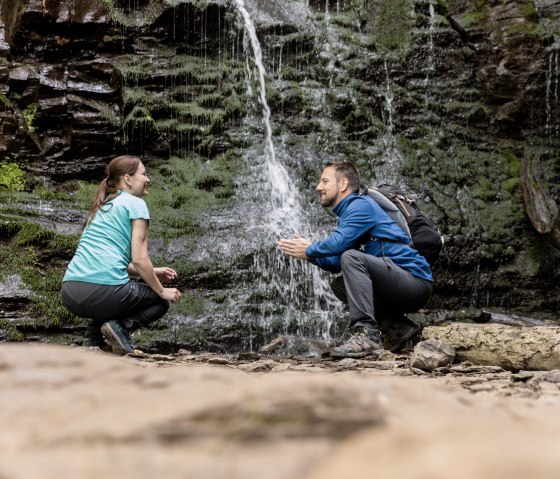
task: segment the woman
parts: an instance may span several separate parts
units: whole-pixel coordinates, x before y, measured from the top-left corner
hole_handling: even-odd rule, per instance
[[[131,330],[147,325],[163,316],[169,308],[169,302],[177,302],[182,294],[175,288],[164,288],[161,283],[175,279],[178,273],[167,267],[154,268],[148,254],[148,234],[149,214],[145,201],[141,198],[146,195],[149,181],[146,170],[139,157],[126,155],[114,158],[108,165],[106,170],[107,176],[101,183],[96,197],[86,220],[77,250],[67,269],[62,286],[62,299],[67,308],[75,315],[92,319],[82,345],[103,347],[104,343],[103,336],[111,344],[114,353],[125,354],[133,351],[129,334]],[[145,283],[130,280],[130,276],[140,276]]]

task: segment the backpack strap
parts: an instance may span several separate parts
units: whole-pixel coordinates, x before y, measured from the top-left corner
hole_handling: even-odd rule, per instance
[[[390,239],[382,238],[371,236],[370,239],[371,241],[382,242],[387,242],[400,244],[407,245],[413,248],[413,244],[412,240],[409,242],[402,241]]]
[[[407,218],[403,215],[405,210],[410,217],[406,207],[403,207],[403,211],[392,202],[389,198],[375,187],[368,187],[362,194],[370,197],[380,206],[389,217],[394,220],[397,224],[407,235],[410,239],[412,236],[408,225]],[[400,199],[399,202],[402,206],[403,203]]]

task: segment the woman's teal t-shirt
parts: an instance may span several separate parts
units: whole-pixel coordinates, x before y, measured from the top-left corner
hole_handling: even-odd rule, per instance
[[[76,252],[67,269],[63,281],[78,281],[109,285],[118,285],[127,283],[130,279],[126,269],[131,261],[131,251],[132,219],[145,219],[149,221],[149,211],[144,200],[134,196],[125,191],[120,191],[119,195],[100,209],[83,232]]]

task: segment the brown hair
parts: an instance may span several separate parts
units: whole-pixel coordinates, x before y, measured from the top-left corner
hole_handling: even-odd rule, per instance
[[[346,178],[348,180],[348,184],[349,190],[353,193],[359,192],[360,186],[360,176],[358,171],[356,167],[350,163],[346,162],[330,162],[325,165],[325,168],[330,167],[334,168],[338,179],[342,178]]]
[[[83,227],[85,228],[89,224],[99,209],[118,195],[118,191],[117,186],[125,175],[133,175],[139,167],[141,160],[139,157],[130,155],[124,155],[113,158],[106,168],[106,178],[101,181],[99,188]]]

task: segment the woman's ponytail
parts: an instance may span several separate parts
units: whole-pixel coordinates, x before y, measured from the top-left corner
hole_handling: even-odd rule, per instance
[[[103,205],[114,199],[118,194],[118,186],[121,180],[126,174],[133,175],[136,171],[140,163],[140,158],[135,156],[128,155],[124,155],[115,158],[108,164],[106,169],[107,177],[101,181],[96,195],[84,224],[83,229],[92,221],[97,211],[101,209]]]

